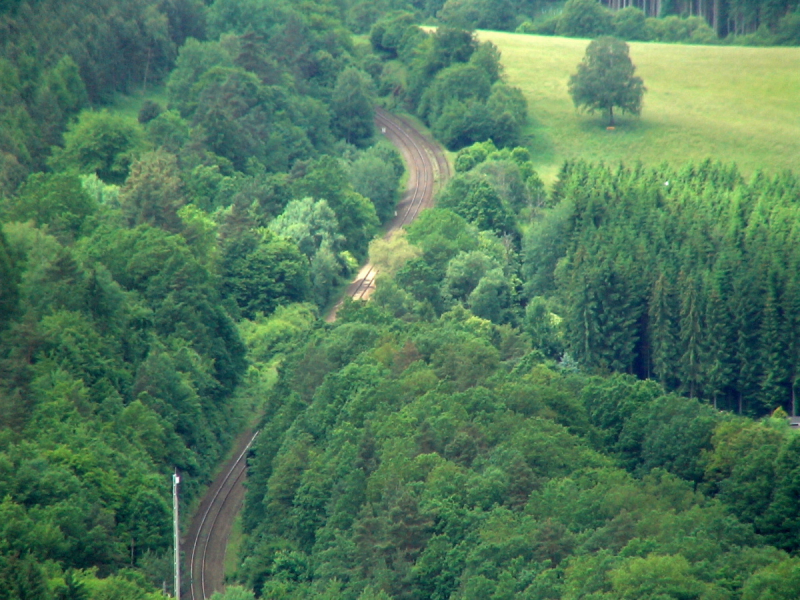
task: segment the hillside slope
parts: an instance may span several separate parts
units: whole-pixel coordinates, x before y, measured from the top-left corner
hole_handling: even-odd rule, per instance
[[[576,112],[567,91],[568,80],[583,56],[588,40],[482,31],[479,39],[492,41],[501,50],[508,82],[522,89],[529,103],[531,147],[535,163],[547,183],[554,181],[557,170],[565,159],[577,157],[614,163],[641,161],[652,166],[664,161],[676,164],[713,157],[736,162],[747,176],[759,168],[774,173],[800,165],[800,108],[796,101],[800,94],[800,48],[763,48],[677,45],[650,43],[630,43],[631,57],[647,88],[641,118],[622,117],[615,132],[607,132],[602,115],[585,115]]]

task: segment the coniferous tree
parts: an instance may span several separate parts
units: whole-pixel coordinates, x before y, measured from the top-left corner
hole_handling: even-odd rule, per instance
[[[700,294],[696,280],[683,274],[679,279],[679,285],[681,289],[680,332],[680,343],[682,353],[680,360],[680,371],[681,387],[691,399],[696,396],[702,383],[701,374],[702,376],[701,362],[703,354],[702,341],[702,307],[700,303]]]
[[[785,404],[789,398],[788,389],[789,385],[790,363],[786,322],[782,311],[783,305],[778,287],[777,274],[773,272],[768,276],[767,287],[767,294],[764,306],[759,339],[761,354],[760,358],[763,370],[761,384],[761,401],[767,410],[772,410]]]
[[[677,384],[674,366],[677,362],[677,310],[674,292],[666,275],[662,272],[655,281],[649,305],[648,320],[648,334],[650,339],[651,361],[653,373],[667,389],[674,389]]]
[[[733,376],[732,369],[732,345],[731,322],[727,307],[716,284],[712,282],[708,291],[704,315],[706,346],[703,360],[705,369],[704,378],[704,386],[707,393],[711,396],[714,407],[718,408],[718,399],[724,396]]]

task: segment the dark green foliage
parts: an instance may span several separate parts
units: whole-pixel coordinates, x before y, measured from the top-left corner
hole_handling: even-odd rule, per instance
[[[635,67],[629,57],[629,50],[626,43],[618,39],[610,37],[602,37],[591,42],[587,48],[585,57],[578,66],[578,71],[570,77],[569,91],[576,108],[582,108],[590,112],[600,111],[607,112],[609,119],[609,126],[615,126],[613,108],[636,115],[640,114],[643,94],[646,90],[640,77],[634,76]]]
[[[479,43],[471,31],[443,25],[430,35],[423,34],[405,15],[394,15],[377,23],[372,29],[371,42],[374,49],[402,62],[400,69],[385,67],[380,86],[381,93],[403,98],[431,128],[435,136],[451,149],[458,149],[476,142],[492,140],[500,147],[511,146],[520,142],[521,133],[527,121],[527,105],[521,91],[506,85],[501,81],[502,69],[499,50],[489,42]]]
[[[10,13],[0,12],[0,76],[3,99],[2,135],[0,142],[0,184],[6,192],[13,190],[31,170],[42,168],[52,145],[61,145],[65,127],[90,100],[94,105],[110,100],[114,94],[160,82],[172,65],[176,48],[189,35],[203,37],[203,6],[196,0],[175,0],[170,2],[154,3],[147,0],[134,0],[123,5],[113,0],[83,0],[66,4],[49,0],[43,1],[20,1],[18,8]]]
[[[262,516],[251,521],[241,578],[264,598],[280,589],[296,598],[318,597],[335,589],[340,598],[371,598],[378,587],[389,597],[484,598],[501,591],[511,598],[558,598],[575,593],[634,598],[763,590],[779,585],[778,572],[792,573],[785,554],[769,546],[719,502],[707,498],[674,473],[705,481],[703,456],[716,446],[711,436],[723,420],[695,400],[665,395],[657,384],[618,377],[605,381],[567,374],[534,363],[506,375],[503,366],[509,360],[498,347],[500,328],[479,326],[469,313],[454,311],[437,320],[410,326],[390,321],[377,327],[351,322],[313,336],[284,367],[274,401],[283,406],[266,427],[283,433],[278,441],[260,441],[251,465],[247,510]],[[618,456],[637,472],[638,479],[613,465]],[[720,451],[720,457],[736,458],[736,453]],[[301,404],[289,399],[296,394],[306,400]]]
[[[628,6],[614,13],[613,20],[613,32],[614,36],[620,39],[629,41],[646,40],[650,39],[649,33],[647,27],[646,16],[642,10],[634,6]]]
[[[209,33],[215,38],[224,33],[229,32],[244,36],[250,33],[258,35],[274,61],[294,79],[304,91],[315,96],[326,96],[334,86],[338,75],[346,65],[348,55],[353,50],[350,35],[340,20],[341,13],[338,7],[325,0],[314,1],[299,5],[288,0],[216,0],[208,11]]]
[[[148,224],[176,233],[183,227],[177,212],[188,201],[175,156],[160,150],[155,152],[145,154],[132,165],[130,175],[121,191],[120,198],[121,208],[131,226]]]
[[[5,191],[0,256],[0,598],[148,598],[165,577],[169,548],[169,474],[176,465],[183,474],[183,502],[192,502],[237,428],[240,405],[264,402],[264,429],[251,461],[245,524],[248,536],[239,575],[255,593],[229,587],[226,597],[345,598],[349,600],[684,596],[756,598],[790,593],[796,564],[757,536],[796,552],[796,444],[780,419],[764,424],[725,419],[695,399],[666,394],[657,384],[618,376],[605,381],[585,374],[597,367],[658,376],[670,389],[752,411],[787,403],[796,388],[796,293],[791,176],[743,183],[734,170],[704,165],[680,171],[627,172],[570,164],[548,200],[525,148],[497,149],[518,143],[526,115],[520,92],[503,84],[497,49],[456,28],[426,34],[396,7],[444,17],[481,8],[487,23],[504,26],[534,6],[521,3],[348,3],[267,1],[80,2],[1,5],[0,183]],[[368,304],[348,303],[335,326],[321,323],[309,298],[324,306],[365,253],[380,218],[390,218],[401,169],[395,152],[339,145],[332,157],[334,135],[366,144],[372,121],[365,108],[365,76],[350,86],[356,64],[397,100],[419,109],[454,146],[491,138],[458,154],[458,176],[441,200],[452,208],[427,211],[408,231],[407,262]],[[87,101],[163,79],[186,38],[204,39],[206,12],[212,40],[186,42],[168,84],[169,111],[143,107],[144,128],[106,113],[83,112],[52,157],[53,174],[33,176],[12,194]],[[366,27],[385,14],[371,35],[374,47],[397,62],[382,66],[352,47],[340,19]],[[518,232],[530,229],[521,269]]]
[[[593,38],[609,35],[612,31],[612,14],[597,0],[568,0],[559,19],[555,34],[572,37]]]
[[[230,294],[236,301],[246,318],[254,318],[258,311],[267,315],[271,314],[277,306],[294,302],[303,302],[310,296],[310,286],[307,261],[294,244],[269,233],[260,236],[254,232],[249,232],[238,238],[228,240],[222,250],[221,266],[223,279],[223,290]]]
[[[438,200],[441,207],[452,210],[480,229],[493,231],[499,234],[514,232],[514,219],[510,210],[504,203],[493,187],[484,178],[478,177],[458,176],[449,183],[448,187]]]
[[[0,328],[4,327],[8,322],[16,310],[19,297],[19,286],[20,272],[16,264],[13,252],[1,230],[0,231]]]
[[[378,218],[383,222],[390,220],[394,215],[394,211],[398,196],[400,178],[404,171],[402,160],[398,152],[391,146],[384,144],[374,146],[361,154],[352,161],[349,168],[350,178],[354,191],[368,199],[373,203]]]
[[[70,239],[79,236],[86,220],[98,207],[84,190],[77,175],[61,173],[57,174],[48,174],[38,173],[30,176],[20,189],[17,196],[6,201],[3,212],[5,221],[31,221],[38,226],[46,226],[51,233],[63,238]]]
[[[626,170],[579,164],[567,165],[555,192],[563,199],[527,236],[524,251],[529,294],[555,296],[561,304],[567,350],[588,366],[625,371],[659,379],[667,388],[706,399],[716,406],[759,414],[780,405],[792,411],[796,371],[790,350],[796,325],[790,307],[796,301],[794,277],[777,264],[796,264],[793,237],[784,224],[795,209],[788,199],[795,196],[798,182],[789,174],[766,181],[760,176],[745,184],[732,168],[708,162],[680,169]]]
[[[491,83],[488,75],[484,70],[472,65],[461,63],[444,69],[437,74],[430,86],[422,96],[419,108],[420,114],[437,129],[446,129],[443,125],[436,123],[444,116],[449,117],[453,110],[453,103],[460,103],[464,104],[471,100],[484,102],[488,99]]]
[[[194,501],[249,410],[263,399],[271,368],[258,361],[244,387],[246,338],[256,360],[274,361],[276,352],[287,352],[317,320],[314,306],[295,304],[313,298],[323,305],[364,254],[378,224],[375,207],[388,217],[404,166],[394,151],[375,149],[351,155],[365,197],[355,191],[348,166],[333,156],[333,127],[342,127],[348,66],[359,62],[332,6],[311,1],[300,8],[288,2],[207,5],[196,0],[144,1],[87,0],[65,5],[47,1],[0,8],[0,192],[3,196],[0,252],[0,598],[110,598],[150,600],[167,577],[170,544],[169,475],[175,467],[182,473],[182,510]],[[377,339],[371,328],[356,322],[328,339],[319,364],[307,369],[312,396],[327,372],[341,367]],[[145,101],[138,122],[109,110],[81,111],[90,99],[96,106],[116,92],[158,84],[167,76],[180,44],[189,38],[167,83],[168,110]],[[306,544],[313,543],[320,493],[309,484],[300,503],[312,516],[296,522]],[[310,567],[304,556],[289,549],[274,571],[303,582]],[[342,502],[358,503],[364,488],[355,478]],[[314,416],[313,427],[327,428],[335,403]],[[363,102],[348,109],[371,128],[372,118]],[[346,399],[350,383],[328,384],[332,398]],[[214,34],[220,41],[204,41],[206,11]],[[28,174],[43,165],[49,148],[51,174]],[[221,14],[245,7],[240,20],[220,18]],[[351,377],[360,384],[376,375],[368,369]],[[366,131],[355,132],[363,144],[372,136]]]
[[[137,118],[140,124],[145,125],[160,115],[164,109],[158,103],[148,100],[143,103],[141,108],[139,111]]]
[[[357,145],[367,145],[374,133],[374,112],[372,106],[372,102],[366,75],[353,67],[343,70],[338,77],[331,97],[332,123],[335,134],[349,143]]]

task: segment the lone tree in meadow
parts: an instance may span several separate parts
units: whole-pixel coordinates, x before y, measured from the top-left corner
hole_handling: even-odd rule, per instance
[[[577,72],[570,77],[569,92],[576,107],[592,112],[600,110],[609,113],[609,127],[614,126],[614,108],[617,107],[623,111],[637,115],[641,112],[643,94],[646,90],[640,77],[634,75],[635,68],[629,56],[629,47],[624,41],[611,37],[601,37],[591,42],[582,61],[578,66]]]

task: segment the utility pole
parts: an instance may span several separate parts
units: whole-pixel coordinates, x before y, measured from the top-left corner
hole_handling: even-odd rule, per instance
[[[180,540],[179,519],[178,496],[178,486],[180,479],[176,470],[173,474],[173,518],[174,540],[174,596],[176,600],[180,600]]]

